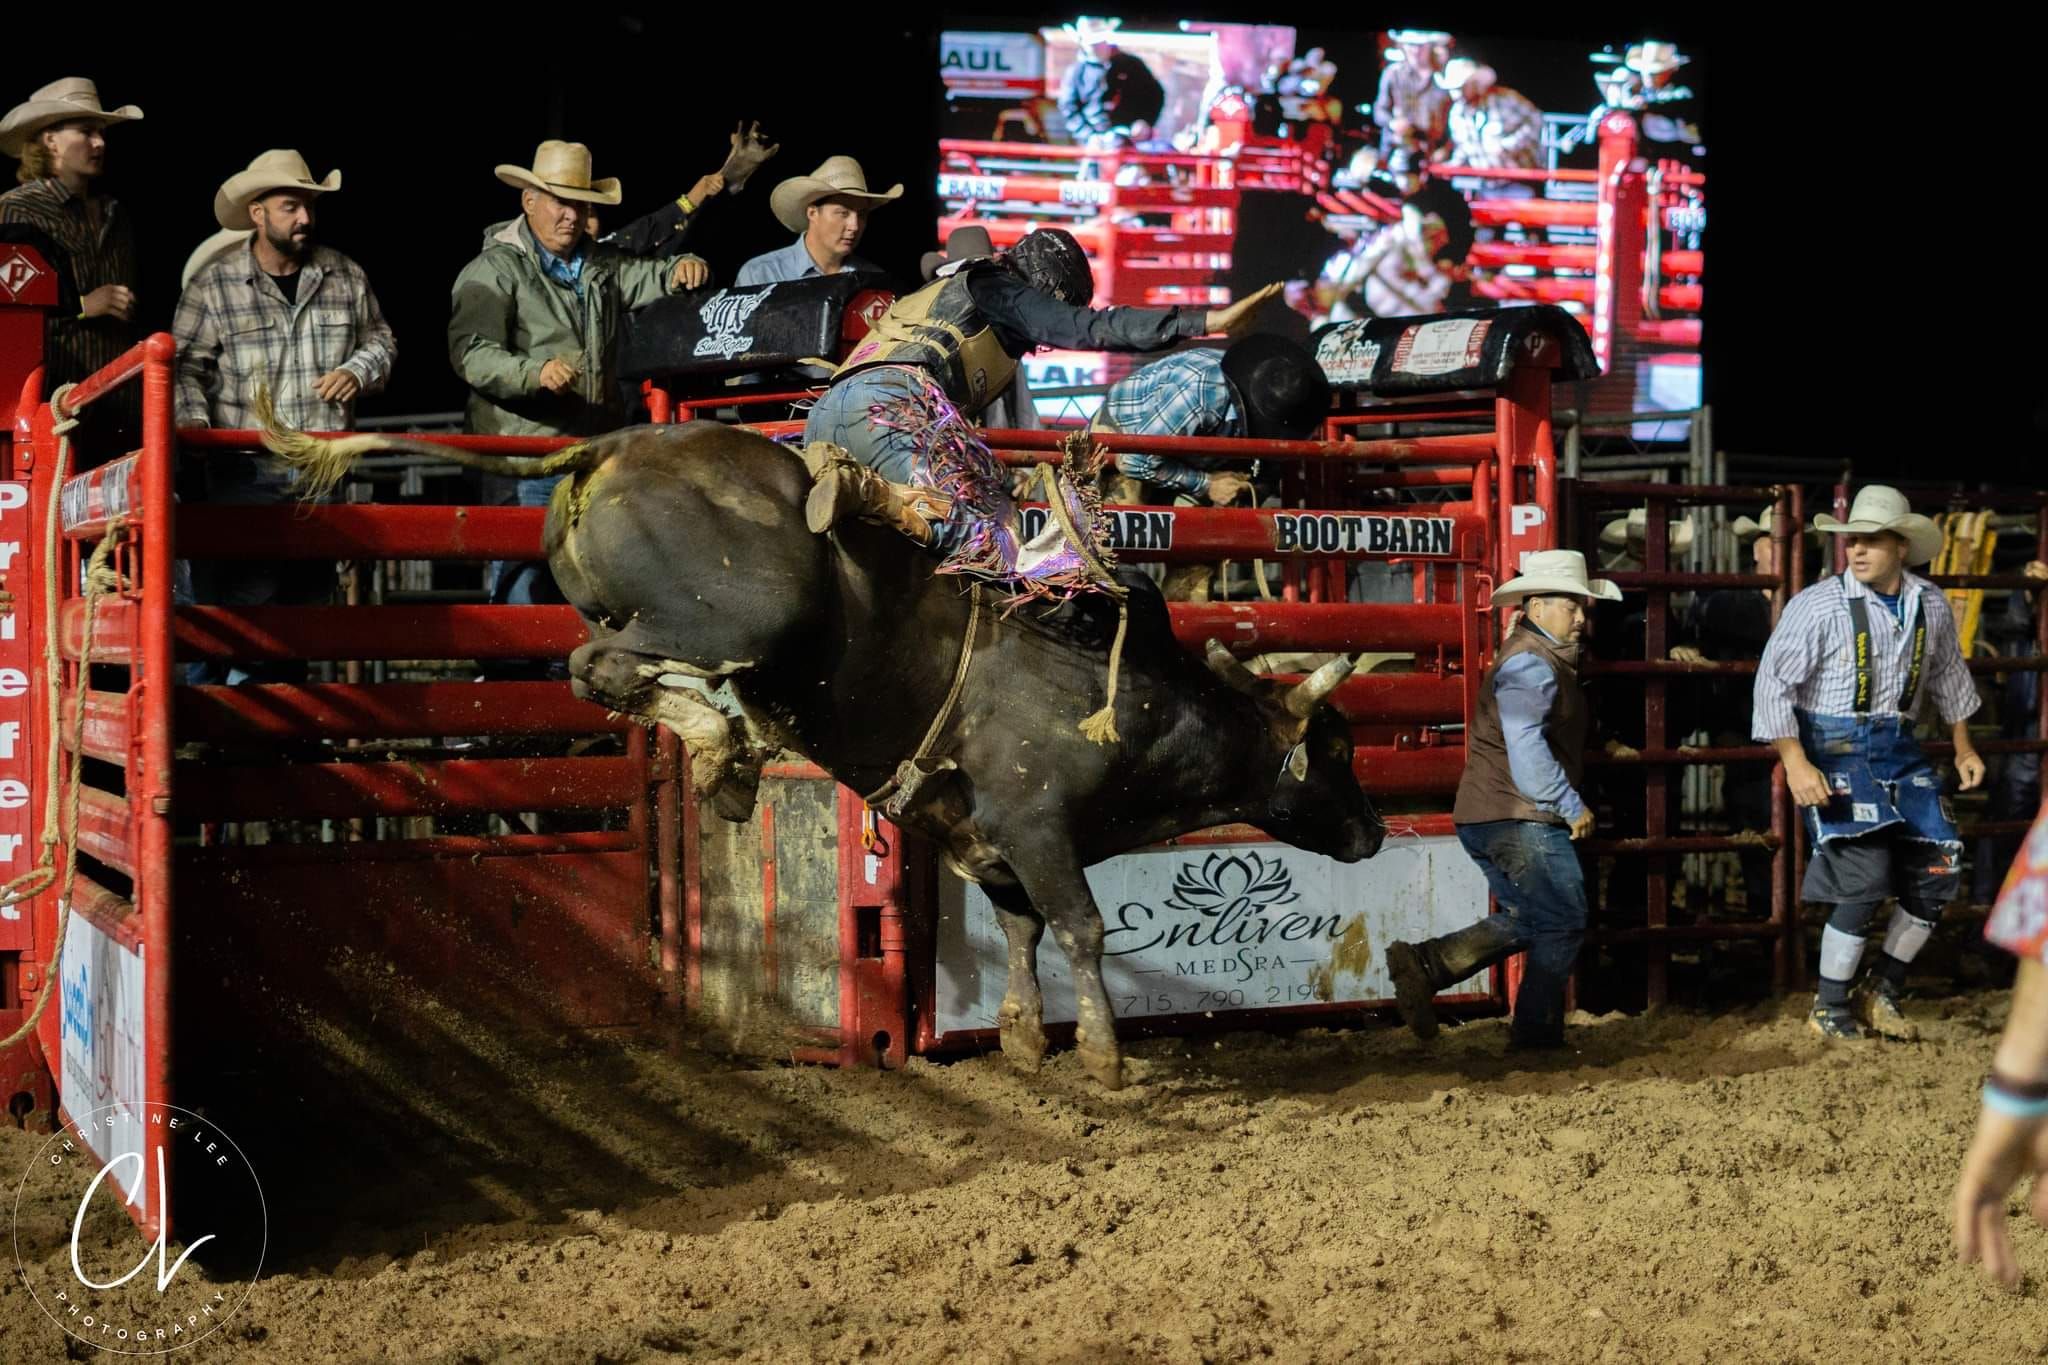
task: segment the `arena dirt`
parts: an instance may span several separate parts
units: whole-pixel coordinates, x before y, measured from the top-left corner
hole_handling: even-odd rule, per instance
[[[560,1046],[524,1053],[420,1005],[401,1028],[325,1034],[335,1084],[314,1145],[284,1159],[313,1110],[279,1098],[275,1129],[242,1138],[269,1166],[300,1164],[320,1179],[268,1171],[274,1246],[262,1282],[227,1329],[177,1358],[264,1361],[642,1361],[676,1356],[753,1361],[2017,1361],[2048,1351],[2048,1234],[2027,1224],[2018,1239],[2032,1273],[2020,1295],[2003,1294],[1951,1261],[1946,1204],[2005,1001],[1991,992],[1923,1003],[1927,1042],[1821,1049],[1791,1003],[1731,1015],[1575,1018],[1576,1052],[1536,1064],[1507,1060],[1497,1020],[1451,1028],[1427,1049],[1394,1028],[1136,1044],[1124,1093],[1094,1090],[1067,1052],[1030,1079],[991,1056],[885,1074],[735,1065],[689,1048]],[[0,1296],[0,1361],[62,1360],[67,1343],[10,1276]],[[35,1136],[6,1129],[0,1147],[11,1181],[35,1152]]]

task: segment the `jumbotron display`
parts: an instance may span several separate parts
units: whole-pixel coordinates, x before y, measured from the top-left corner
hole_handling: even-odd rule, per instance
[[[1184,22],[1172,29],[1140,29],[1113,17],[1085,16],[1030,32],[963,27],[942,34],[941,240],[977,227],[1000,249],[1042,224],[1071,229],[1092,258],[1099,304],[1221,304],[1268,280],[1282,279],[1301,332],[1356,317],[1422,315],[1473,307],[1558,303],[1584,322],[1604,371],[1581,402],[1600,415],[1680,411],[1699,406],[1707,151],[1698,56],[1667,41],[1624,34],[1600,53],[1558,43],[1494,40],[1449,30],[1326,32],[1271,25]],[[1041,417],[1085,417],[1096,400],[1083,391],[1121,376],[1127,358],[1043,351],[1025,364]]]

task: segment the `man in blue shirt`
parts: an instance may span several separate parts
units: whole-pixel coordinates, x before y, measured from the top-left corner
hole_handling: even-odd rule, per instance
[[[740,268],[734,284],[743,286],[789,281],[844,272],[878,272],[878,267],[854,254],[873,210],[900,197],[904,187],[898,183],[885,192],[870,192],[861,165],[849,156],[829,157],[813,174],[782,181],[770,194],[770,208],[779,222],[799,236],[789,245],[750,259]]]
[[[1591,600],[1620,600],[1620,589],[1610,581],[1590,580],[1580,552],[1552,550],[1528,554],[1522,574],[1493,593],[1493,606],[1521,605],[1523,613],[1480,685],[1453,814],[1460,840],[1486,877],[1500,912],[1423,944],[1391,943],[1385,957],[1401,1013],[1416,1035],[1427,1040],[1435,1034],[1434,994],[1520,951],[1528,955],[1514,1007],[1511,1046],[1532,1049],[1562,1046],[1565,991],[1589,917],[1584,877],[1572,844],[1591,835],[1595,819],[1582,794],[1583,762],[1591,715],[1578,677],[1580,644]]]

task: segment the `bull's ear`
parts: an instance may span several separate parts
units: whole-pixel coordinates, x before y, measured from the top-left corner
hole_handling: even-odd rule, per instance
[[[1205,662],[1213,673],[1234,690],[1255,697],[1261,693],[1261,679],[1247,668],[1218,640],[1212,637],[1205,642]]]
[[[1296,718],[1305,721],[1313,715],[1316,709],[1351,673],[1355,666],[1353,660],[1341,656],[1321,666],[1286,694],[1285,703],[1287,711]]]
[[[1309,758],[1306,741],[1296,743],[1286,757],[1286,771],[1297,783],[1306,781],[1309,771]]]

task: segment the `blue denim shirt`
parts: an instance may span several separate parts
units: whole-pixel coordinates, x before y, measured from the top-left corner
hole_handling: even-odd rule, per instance
[[[1493,685],[1514,785],[1537,807],[1571,822],[1586,808],[1552,752],[1544,733],[1544,724],[1556,700],[1558,683],[1549,662],[1539,653],[1525,652],[1508,659],[1496,672]],[[1532,622],[1524,620],[1527,627],[1555,641]]]
[[[581,299],[583,268],[587,253],[587,241],[579,239],[578,247],[569,259],[565,259],[554,254],[538,241],[529,227],[522,227],[534,249],[541,268],[549,278],[572,289]]]
[[[790,245],[753,257],[742,265],[735,279],[735,285],[741,286],[798,280],[822,275],[806,246],[803,236],[799,235]],[[878,267],[856,255],[850,255],[842,265],[842,272],[876,272]]]

